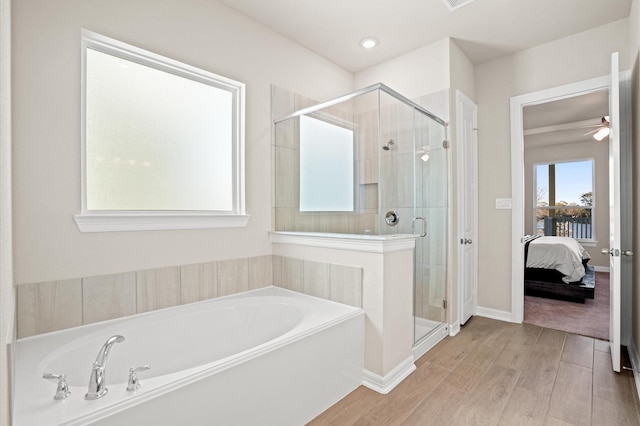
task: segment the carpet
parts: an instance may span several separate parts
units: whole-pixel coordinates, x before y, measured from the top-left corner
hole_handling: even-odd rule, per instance
[[[605,272],[595,272],[595,294],[594,299],[585,299],[585,304],[529,296],[525,296],[524,305],[524,323],[596,338],[609,341],[609,274]]]

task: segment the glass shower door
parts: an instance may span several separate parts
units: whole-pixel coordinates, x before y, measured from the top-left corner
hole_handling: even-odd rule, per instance
[[[415,218],[413,222],[413,233],[419,235],[416,239],[414,287],[414,344],[425,338],[446,320],[446,309],[445,305],[446,295],[447,267],[448,193],[447,183],[448,179],[447,160],[449,142],[445,142],[445,127],[418,111],[415,111],[414,139],[415,143],[414,167],[415,177]]]
[[[414,344],[420,341],[446,321],[445,308],[447,269],[447,230],[448,196],[447,146],[445,142],[445,127],[414,107],[390,98],[383,94],[380,101],[379,142],[379,228],[381,234],[416,234],[414,270]]]

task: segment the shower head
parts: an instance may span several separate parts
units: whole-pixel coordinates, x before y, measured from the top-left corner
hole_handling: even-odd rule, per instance
[[[394,139],[390,139],[387,144],[382,147],[383,150],[388,151],[390,150],[391,146],[395,144],[396,143],[392,140]]]

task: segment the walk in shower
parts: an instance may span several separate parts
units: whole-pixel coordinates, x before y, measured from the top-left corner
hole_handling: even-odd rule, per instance
[[[446,321],[445,310],[447,272],[448,205],[448,146],[445,121],[416,102],[410,100],[384,85],[377,84],[330,101],[319,103],[277,87],[272,88],[272,114],[274,121],[274,157],[273,230],[280,231],[377,235],[412,234],[416,236],[414,283],[414,345]]]

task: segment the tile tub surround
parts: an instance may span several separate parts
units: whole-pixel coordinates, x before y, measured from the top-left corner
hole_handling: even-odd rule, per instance
[[[364,312],[359,309],[271,286],[233,295],[88,325],[18,340],[16,350],[15,425],[22,425],[201,425],[211,424],[212,419],[222,425],[303,425],[359,386],[363,365],[363,338]],[[127,338],[122,345],[117,345],[110,356],[107,376],[108,396],[97,401],[84,401],[90,364],[106,336],[120,334]],[[42,370],[66,373],[71,395],[64,401],[54,401],[55,383],[47,383],[41,379]],[[152,369],[141,375],[141,388],[135,392],[126,391],[129,366],[149,363]]]
[[[325,263],[304,261],[278,256],[267,255],[254,257],[211,262],[49,282],[17,285],[17,333],[19,338],[60,330],[155,310],[209,299],[274,285],[358,307],[362,307],[362,268]]]
[[[273,285],[356,307],[362,307],[363,290],[362,283],[363,270],[359,267],[349,266],[273,255]]]

